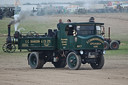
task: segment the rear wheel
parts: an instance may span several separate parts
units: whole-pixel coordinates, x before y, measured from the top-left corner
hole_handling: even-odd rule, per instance
[[[95,62],[90,64],[93,69],[101,69],[104,65],[104,57],[105,56],[101,55],[97,57]]]
[[[109,43],[106,41],[104,41],[104,49],[107,50],[109,49]]]
[[[28,62],[31,68],[35,69],[39,69],[42,68],[45,62],[43,58],[40,57],[38,52],[34,52],[30,53],[28,60]]]
[[[67,57],[66,61],[69,68],[70,69],[74,70],[78,70],[80,68],[81,64],[81,57],[74,52],[70,52]]]
[[[115,50],[119,49],[119,45],[118,41],[112,41],[110,44],[110,49]]]

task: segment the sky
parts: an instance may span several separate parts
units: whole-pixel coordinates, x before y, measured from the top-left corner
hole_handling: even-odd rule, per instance
[[[23,3],[41,3],[41,2],[75,2],[75,1],[99,1],[99,0],[19,0],[22,5]],[[0,4],[14,4],[15,0],[0,0]],[[100,0],[101,1],[101,0]],[[102,1],[103,1],[103,0]]]
[[[109,0],[19,0],[21,4],[26,3],[35,3],[48,2],[69,2],[82,1],[90,1],[88,2],[93,1],[111,1]],[[14,4],[15,0],[0,0],[0,4]],[[117,1],[115,0],[110,0],[113,1]],[[128,0],[125,0],[127,1],[128,1]]]
[[[77,0],[19,0],[21,4],[29,2],[27,3],[35,3],[48,2],[70,2],[79,1]],[[15,1],[16,0],[0,0],[0,4],[13,4]]]

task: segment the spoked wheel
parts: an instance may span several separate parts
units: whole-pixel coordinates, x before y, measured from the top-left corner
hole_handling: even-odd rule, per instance
[[[35,69],[39,69],[42,68],[45,63],[44,59],[40,57],[38,52],[34,52],[30,53],[28,60],[28,62],[31,68]]]
[[[90,64],[93,69],[101,69],[104,65],[104,57],[105,56],[101,55],[99,56],[98,56],[95,62]]]
[[[4,52],[12,53],[15,52],[16,48],[16,46],[14,44],[10,43],[5,43],[2,48]]]
[[[6,42],[2,47],[2,50],[5,52],[7,52],[6,48],[7,44]]]
[[[79,56],[74,52],[70,52],[67,57],[66,61],[69,68],[70,69],[74,70],[78,70],[80,68],[81,64],[81,57]]]

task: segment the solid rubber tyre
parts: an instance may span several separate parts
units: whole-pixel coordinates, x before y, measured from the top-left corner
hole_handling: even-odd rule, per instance
[[[90,63],[91,67],[94,69],[101,69],[104,65],[104,57],[105,56],[101,55],[96,58],[96,62],[92,63]]]
[[[67,57],[66,61],[69,69],[74,70],[78,70],[80,68],[81,64],[81,57],[74,52],[70,52],[67,56]]]
[[[28,58],[28,62],[31,68],[34,69],[38,69],[42,68],[45,62],[43,58],[40,57],[38,52],[34,52],[30,53],[30,54]]]

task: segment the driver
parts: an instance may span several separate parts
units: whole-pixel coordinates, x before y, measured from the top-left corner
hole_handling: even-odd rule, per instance
[[[89,22],[95,22],[95,18],[94,17],[90,17]]]

